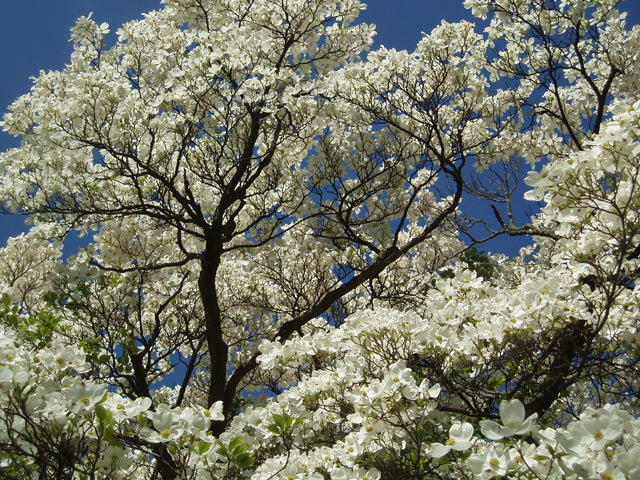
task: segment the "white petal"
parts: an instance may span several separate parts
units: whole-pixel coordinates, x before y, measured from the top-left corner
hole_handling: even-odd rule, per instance
[[[435,444],[431,444],[431,448],[430,455],[434,458],[440,458],[446,455],[451,449],[451,447],[440,443],[433,443]]]
[[[491,440],[499,440],[503,438],[502,431],[502,427],[494,421],[490,420],[485,420],[480,422],[481,430],[484,435]]]
[[[519,400],[513,399],[515,400],[506,400],[501,403],[499,408],[500,412],[500,415],[503,425],[507,427],[517,427],[521,425],[525,417],[525,409],[523,404]]]
[[[468,441],[473,434],[474,430],[473,426],[469,423],[465,422],[466,423],[452,425],[449,432],[451,438],[457,442],[464,441]]]

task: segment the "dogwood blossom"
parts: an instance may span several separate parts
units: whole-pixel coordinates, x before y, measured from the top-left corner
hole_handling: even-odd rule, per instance
[[[515,435],[521,435],[529,433],[537,416],[536,412],[525,419],[525,408],[521,401],[517,400],[506,400],[501,403],[499,409],[502,426],[491,420],[483,420],[480,424],[483,435],[492,440],[498,440]]]
[[[358,23],[360,1],[166,0],[161,8],[117,29],[114,46],[107,45],[109,26],[83,16],[72,30],[73,54],[62,71],[41,72],[30,91],[12,104],[1,126],[22,139],[20,146],[0,154],[0,200],[4,209],[28,214],[32,230],[7,242],[0,265],[0,474],[19,478],[242,479],[533,478],[634,478],[640,475],[638,283],[640,275],[640,98],[640,29],[628,27],[616,1],[466,0],[464,5],[486,22],[484,32],[471,22],[441,23],[409,52],[382,47],[371,50],[374,27]],[[485,240],[506,235],[531,237],[532,244],[513,257],[478,250]],[[540,202],[540,209],[524,222],[514,201],[522,181],[529,187],[524,199]],[[62,247],[72,229],[85,236],[87,245],[62,260]],[[489,217],[470,219],[474,207],[492,212]]]
[[[474,428],[470,423],[464,422],[466,423],[456,423],[449,428],[449,438],[444,445],[436,442],[431,445],[431,456],[438,458],[442,457],[451,451],[463,451],[469,449],[473,444],[472,438],[474,434]]]

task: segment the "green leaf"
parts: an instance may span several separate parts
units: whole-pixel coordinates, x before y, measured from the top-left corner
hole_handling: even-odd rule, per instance
[[[277,426],[280,432],[282,432],[286,431],[286,420],[285,416],[274,414],[273,416],[275,425]]]
[[[229,456],[228,451],[225,445],[219,440],[217,440],[216,444],[217,442],[218,447],[216,450],[217,453],[222,456],[227,457]]]
[[[291,430],[302,422],[302,419],[297,419],[293,417],[286,413],[281,415],[275,414],[273,415],[274,423],[267,427],[268,430],[275,434],[280,435]]]
[[[136,416],[136,420],[139,426],[143,427],[147,424],[146,417],[141,413]]]
[[[267,426],[267,429],[271,432],[277,435],[280,435],[282,432],[279,426],[275,424],[272,424]]]
[[[200,440],[197,447],[197,451],[199,455],[201,455],[208,451],[212,444],[209,442],[202,440]]]
[[[446,270],[439,272],[438,272],[441,278],[448,279],[454,278],[455,276],[455,274],[452,269],[446,269]]]
[[[233,451],[240,445],[243,439],[241,436],[239,436],[232,439],[231,440],[228,445],[227,449],[233,456]]]
[[[242,454],[247,450],[248,446],[244,444],[243,444],[236,446],[231,452],[231,456],[234,457],[236,457]]]
[[[243,454],[239,455],[233,459],[233,463],[240,468],[247,468],[251,466],[253,464],[254,460],[252,455],[247,453],[241,453]]]
[[[110,422],[103,428],[102,435],[106,440],[111,440],[114,435],[114,431],[113,426],[111,422]]]
[[[96,405],[95,409],[96,415],[101,423],[106,423],[107,419],[111,416],[111,413],[104,408],[104,407],[100,405]]]

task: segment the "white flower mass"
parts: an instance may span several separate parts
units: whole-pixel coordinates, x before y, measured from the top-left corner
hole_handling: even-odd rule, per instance
[[[312,480],[459,479],[640,479],[640,330],[640,27],[628,25],[619,0],[464,0],[477,22],[442,23],[420,40],[414,51],[372,47],[375,27],[358,21],[363,6],[358,0],[164,0],[162,8],[117,28],[113,45],[106,40],[111,26],[82,16],[71,31],[73,54],[62,70],[40,72],[30,91],[11,104],[0,125],[21,143],[0,155],[0,204],[4,210],[29,216],[30,230],[9,240],[0,255],[0,477],[12,479]],[[514,257],[480,250],[498,236],[527,237],[531,242]],[[62,251],[74,231],[87,242],[70,256]],[[517,210],[525,198],[532,207],[527,222]]]

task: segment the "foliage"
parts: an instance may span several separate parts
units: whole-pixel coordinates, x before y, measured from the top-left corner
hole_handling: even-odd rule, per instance
[[[14,102],[1,125],[23,139],[20,146],[0,155],[0,196],[4,210],[29,214],[31,231],[8,241],[0,260],[0,475],[9,478],[101,479],[173,479],[584,478],[631,479],[640,476],[638,281],[640,274],[640,28],[628,29],[617,1],[465,0],[474,15],[486,20],[484,33],[472,22],[442,23],[418,43],[414,52],[371,48],[374,27],[357,23],[358,1],[165,0],[163,8],[118,29],[116,45],[106,46],[108,27],[83,16],[72,30],[73,54],[64,70],[40,73],[30,92]],[[514,258],[478,250],[483,242],[499,235],[530,235],[533,243]],[[516,225],[514,195],[521,180],[530,188],[524,197],[541,205],[528,224]],[[88,238],[88,245],[63,261],[61,247],[74,229]],[[462,198],[485,202],[488,218],[469,219]]]

